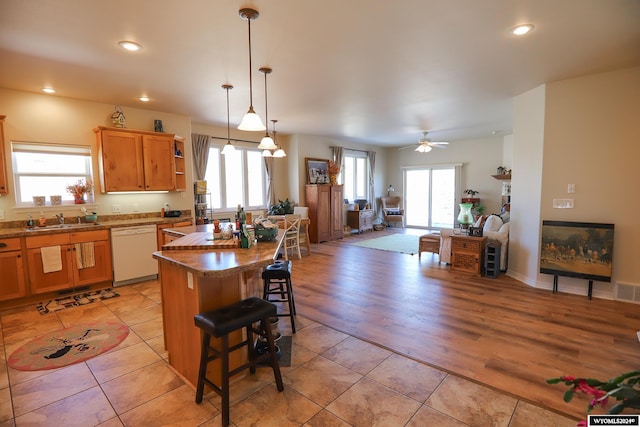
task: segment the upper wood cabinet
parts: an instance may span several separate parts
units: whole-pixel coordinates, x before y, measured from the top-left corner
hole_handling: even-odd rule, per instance
[[[343,189],[342,185],[309,184],[305,186],[306,204],[309,209],[310,224],[309,228],[310,242],[317,243],[338,239],[343,237]]]
[[[4,134],[3,127],[5,116],[0,114],[0,194],[4,194],[8,193],[8,185],[6,173],[6,158],[4,150]]]
[[[114,128],[98,127],[94,129],[98,140],[101,187],[103,192],[128,191],[176,190],[176,163],[174,139],[175,135],[170,134]]]

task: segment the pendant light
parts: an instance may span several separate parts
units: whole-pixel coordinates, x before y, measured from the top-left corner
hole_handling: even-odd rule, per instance
[[[250,131],[262,131],[266,129],[259,116],[254,111],[252,103],[252,77],[251,70],[252,66],[251,49],[251,21],[256,19],[259,17],[259,13],[255,10],[250,8],[244,8],[239,11],[240,18],[247,20],[248,24],[249,66],[250,101],[250,105],[248,111],[243,118],[238,128],[239,130]]]
[[[267,150],[274,150],[277,148],[273,140],[269,134],[267,127],[265,130],[265,136],[261,140],[260,144],[258,145],[258,149]],[[268,113],[267,90],[267,75],[271,73],[272,69],[267,67],[263,67],[258,70],[264,74],[265,84],[265,123],[268,123]],[[264,151],[263,152],[263,157],[268,157]]]
[[[224,155],[233,153],[235,151],[235,147],[231,144],[230,139],[230,125],[229,102],[229,90],[233,88],[233,85],[225,84],[221,87],[226,90],[227,108],[227,137],[228,141],[223,148],[221,152]]]
[[[272,132],[275,145],[276,145],[276,150],[273,154],[273,157],[278,158],[286,157],[286,153],[285,152],[275,141],[276,137],[276,133],[275,126],[277,122],[277,120],[271,120],[273,124],[273,132]]]

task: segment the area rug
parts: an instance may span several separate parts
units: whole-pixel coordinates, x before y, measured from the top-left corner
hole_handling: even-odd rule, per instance
[[[91,322],[69,328],[51,332],[36,338],[14,351],[8,359],[8,364],[11,368],[22,371],[32,371],[54,369],[84,361],[110,350],[122,342],[129,335],[129,327],[119,322]]]
[[[102,289],[104,290],[86,292],[53,299],[46,302],[42,302],[38,303],[37,308],[41,315],[71,307],[88,304],[92,303],[99,300],[104,300],[120,296],[119,294],[110,289]]]
[[[291,367],[292,336],[283,336],[275,342],[275,343],[279,350],[278,354],[279,356],[279,367]],[[260,354],[265,351],[268,352],[267,346],[266,342],[259,342],[260,344],[256,347],[256,351]],[[269,365],[270,363],[267,359],[267,361],[262,362],[262,364]]]
[[[419,236],[415,235],[401,234],[394,234],[353,243],[353,245],[369,248],[393,252],[398,252],[412,255],[418,253],[419,240]]]

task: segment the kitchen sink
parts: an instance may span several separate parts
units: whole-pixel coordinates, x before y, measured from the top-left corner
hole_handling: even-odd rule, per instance
[[[43,231],[58,230],[65,230],[69,229],[70,230],[75,229],[90,228],[99,225],[98,223],[82,223],[78,224],[60,224],[50,225],[43,227],[25,228],[26,231],[33,232]]]

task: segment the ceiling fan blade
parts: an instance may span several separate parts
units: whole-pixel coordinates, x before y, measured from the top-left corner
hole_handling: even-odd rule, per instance
[[[429,142],[428,145],[433,146],[431,147],[443,149],[447,147],[450,144],[447,142],[442,141],[440,142]]]
[[[413,148],[417,147],[418,144],[414,144],[412,145],[396,148],[399,150],[403,150],[411,148]]]

